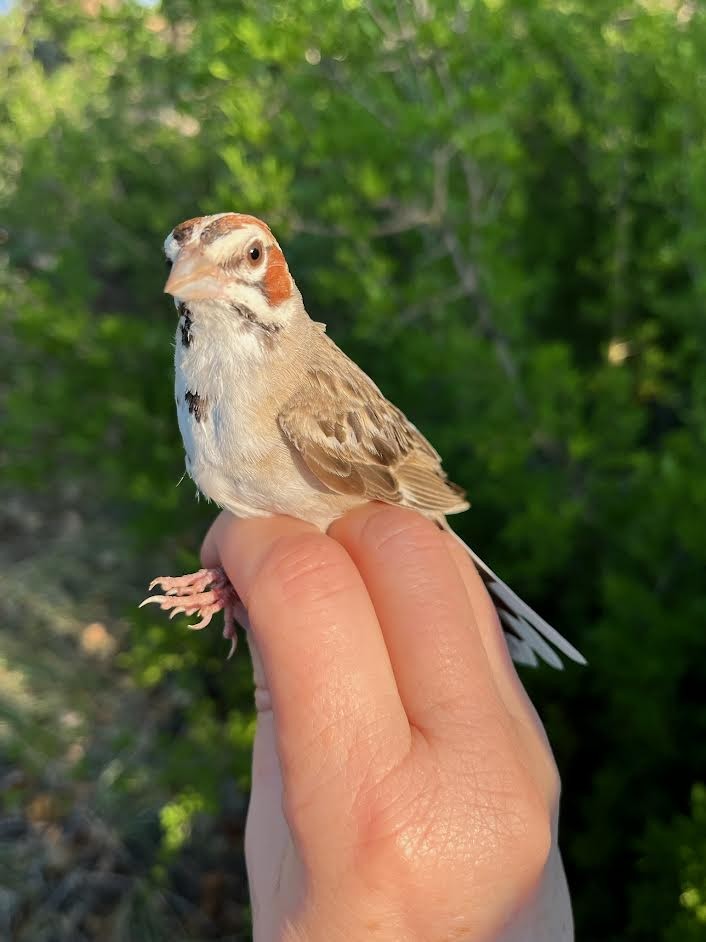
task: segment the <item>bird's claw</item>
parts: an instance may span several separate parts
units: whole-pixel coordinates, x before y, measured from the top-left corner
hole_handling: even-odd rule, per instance
[[[164,594],[147,596],[140,604],[140,608],[151,603],[157,604],[161,610],[168,611],[170,620],[179,614],[194,615],[200,616],[200,620],[193,624],[186,626],[191,630],[200,630],[209,625],[214,614],[223,609],[225,622],[223,636],[231,642],[228,660],[236,650],[237,638],[234,616],[234,609],[239,600],[224,571],[219,569],[202,569],[197,572],[179,577],[159,577],[152,580],[149,587],[150,591],[159,586]]]

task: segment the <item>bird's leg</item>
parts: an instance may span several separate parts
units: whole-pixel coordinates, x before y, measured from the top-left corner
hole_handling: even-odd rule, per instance
[[[150,603],[158,604],[161,610],[170,611],[170,619],[181,612],[189,616],[196,614],[200,615],[200,621],[188,626],[192,630],[200,630],[209,624],[214,614],[222,610],[224,614],[224,627],[223,636],[232,643],[228,658],[234,653],[237,641],[235,618],[236,611],[244,608],[222,567],[210,569],[202,569],[194,573],[176,577],[158,577],[150,583],[149,590],[159,586],[164,594],[149,596],[141,603],[140,607]]]

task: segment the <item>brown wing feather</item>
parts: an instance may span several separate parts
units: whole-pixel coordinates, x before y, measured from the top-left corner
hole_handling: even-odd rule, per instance
[[[304,377],[301,387],[279,414],[279,423],[283,433],[314,475],[334,492],[413,507],[450,529],[444,517],[468,508],[463,491],[447,480],[438,455],[426,440],[398,409],[388,402],[369,378],[332,343],[327,343],[322,354]],[[538,658],[561,668],[561,660],[551,646],[578,663],[585,663],[581,654],[523,602],[453,533],[471,555],[497,607],[513,659],[521,663],[536,665]]]
[[[369,378],[331,342],[326,342],[325,356],[309,369],[298,392],[285,406],[278,417],[283,433],[300,454],[309,469],[324,484],[337,493],[413,507],[433,517],[439,517],[467,509],[463,491],[447,480],[438,454],[404,414],[387,400]]]

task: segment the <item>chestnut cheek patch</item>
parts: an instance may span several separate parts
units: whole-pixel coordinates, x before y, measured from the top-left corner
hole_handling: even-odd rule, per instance
[[[268,248],[267,265],[263,280],[264,291],[269,304],[274,307],[287,300],[292,295],[292,280],[283,254],[278,245],[273,245]]]

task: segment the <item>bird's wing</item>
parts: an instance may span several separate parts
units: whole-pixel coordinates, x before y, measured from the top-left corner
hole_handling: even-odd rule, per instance
[[[387,400],[369,378],[331,342],[327,342],[324,356],[308,369],[299,389],[280,412],[279,421],[283,434],[300,455],[308,468],[322,483],[334,492],[411,507],[442,524],[453,533],[443,519],[447,515],[465,510],[468,506],[462,490],[447,480],[438,454],[404,414]],[[560,668],[563,664],[554,648],[574,661],[585,663],[583,656],[512,591],[457,535],[453,534],[471,555],[496,605],[511,655],[516,662],[533,665],[541,660]]]
[[[467,509],[468,504],[461,489],[447,480],[438,454],[404,414],[387,400],[369,377],[326,338],[326,355],[309,368],[297,392],[285,405],[278,418],[280,428],[310,470],[326,487],[337,493],[408,506],[435,518]]]

